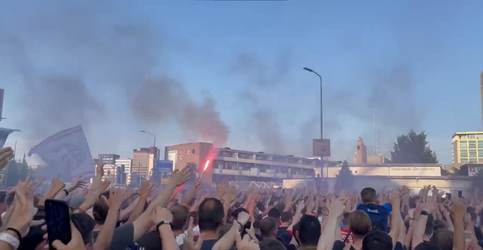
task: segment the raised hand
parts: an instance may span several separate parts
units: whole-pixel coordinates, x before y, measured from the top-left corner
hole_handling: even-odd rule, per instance
[[[109,198],[108,200],[109,208],[113,208],[119,210],[121,207],[125,199],[125,194],[127,193],[126,189],[120,190],[122,189],[112,189],[110,192]]]
[[[216,189],[216,193],[215,198],[220,199],[222,199],[223,195],[224,195],[228,188],[229,184],[228,179],[227,181],[226,179],[222,181],[222,183],[217,184]]]
[[[32,222],[33,217],[37,211],[33,204],[34,200],[33,192],[30,187],[30,182],[19,182],[16,188],[14,201],[13,205],[14,207],[12,215],[10,220],[9,220],[7,228],[13,228],[19,231],[24,238],[28,233]]]
[[[0,149],[0,170],[4,169],[7,166],[11,159],[13,159],[14,155],[13,149],[9,147],[5,147]]]
[[[139,195],[143,198],[145,198],[149,197],[150,194],[153,189],[154,189],[155,185],[149,181],[144,181],[141,185],[141,186],[138,191]]]
[[[104,176],[104,165],[99,159],[98,161],[96,171],[96,176],[102,176],[100,177]]]
[[[170,184],[172,184],[176,186],[177,187],[182,185],[189,181],[191,177],[191,172],[189,168],[190,167],[186,167],[180,170],[177,169],[172,172],[170,180]]]
[[[64,187],[65,189],[65,183],[61,181],[60,176],[58,176],[53,179],[52,178],[51,185],[51,189],[56,192],[54,193],[56,194],[62,190]]]
[[[228,189],[222,197],[223,202],[227,205],[230,205],[236,198],[236,187],[234,186],[229,186]]]

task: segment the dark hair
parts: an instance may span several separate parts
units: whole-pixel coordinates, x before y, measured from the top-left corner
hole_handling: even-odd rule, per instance
[[[102,225],[103,225],[107,217],[109,209],[109,206],[107,202],[107,196],[106,199],[102,198],[103,195],[101,195],[99,199],[94,205],[92,209],[93,217],[96,223]]]
[[[435,231],[432,236],[430,240],[430,242],[438,246],[443,250],[452,250],[453,248],[453,232],[450,231],[445,229],[440,229],[436,231]]]
[[[198,209],[198,217],[199,215],[198,224],[201,231],[216,231],[222,224],[224,217],[224,209],[223,205],[219,199],[213,198],[206,198],[200,205]]]
[[[440,250],[442,249],[438,246],[430,242],[424,242],[423,240],[423,242],[419,244],[419,245],[414,248],[414,250]]]
[[[182,205],[177,205],[173,207],[172,206],[171,212],[173,216],[171,227],[172,230],[183,230],[185,227],[186,223],[188,220],[189,213],[189,209],[186,206]]]
[[[286,248],[279,240],[273,239],[266,239],[268,240],[263,240],[260,244],[260,250],[286,250]]]
[[[281,221],[284,222],[290,222],[293,218],[292,213],[288,212],[285,212],[285,211],[281,213]]]
[[[301,219],[299,223],[300,223],[299,230],[299,238],[301,245],[308,246],[317,246],[321,233],[321,226],[319,220],[314,216],[308,215],[304,215]]]
[[[94,229],[95,225],[95,221],[87,213],[83,212],[81,213],[75,213],[71,215],[71,220],[75,226],[76,228],[80,233],[82,237],[85,246],[86,245],[90,243],[93,243],[93,236],[92,232]]]
[[[261,235],[265,238],[270,238],[268,237],[274,236],[274,233],[277,229],[277,222],[275,218],[269,216],[267,217],[266,217],[260,221],[259,226]]]
[[[278,209],[274,207],[275,208],[271,208],[268,213],[268,216],[274,218],[278,220],[280,220],[281,214],[281,213]]]
[[[387,233],[382,231],[377,230],[371,232],[364,237],[362,245],[362,250],[392,250],[393,248],[392,238]]]
[[[372,188],[368,187],[362,190],[360,194],[363,203],[368,203],[375,202],[377,197],[376,192],[376,190]]]
[[[440,219],[437,219],[433,221],[433,230],[435,231],[439,229],[445,229],[446,227],[446,223],[445,221]]]

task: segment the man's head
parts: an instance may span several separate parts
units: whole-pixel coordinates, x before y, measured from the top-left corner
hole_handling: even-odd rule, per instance
[[[441,229],[446,229],[446,223],[445,221],[440,219],[437,219],[433,221],[433,230],[435,231]]]
[[[292,222],[293,218],[291,213],[289,212],[284,212],[286,211],[282,212],[281,217],[281,222],[285,224],[290,225]]]
[[[392,238],[385,232],[378,230],[376,230],[371,232],[364,237],[362,246],[362,250],[392,250],[393,248]]]
[[[298,225],[298,229],[296,232],[296,236],[301,246],[307,246],[316,247],[321,234],[321,227],[320,223],[316,217],[314,216],[308,215],[304,215],[301,219]]]
[[[108,201],[109,197],[109,192],[104,192],[104,193],[100,195],[99,200],[94,204],[92,212],[93,212],[93,216],[96,223],[96,224],[103,225],[107,217],[107,216],[109,209]]]
[[[271,208],[268,213],[268,216],[276,219],[278,221],[276,222],[280,222],[281,217],[281,213],[278,209],[274,207],[275,208]]]
[[[184,229],[186,224],[188,220],[189,213],[189,209],[186,206],[182,205],[176,205],[171,208],[171,212],[173,216],[171,228],[173,231],[182,230]]]
[[[365,204],[369,203],[373,203],[376,201],[377,193],[376,195],[376,190],[372,188],[368,187],[369,188],[364,188],[361,192],[361,198],[363,203]]]
[[[269,239],[267,240],[263,240],[260,244],[260,250],[284,250],[286,249],[284,245],[279,241],[275,239]]]
[[[423,242],[421,243],[413,249],[416,250],[440,250],[442,249],[438,246],[430,242]]]
[[[211,231],[216,232],[223,223],[224,214],[224,210],[223,205],[220,200],[213,198],[206,198],[200,205],[198,209],[198,224],[201,232],[206,231]]]
[[[370,232],[372,228],[371,224],[371,220],[369,216],[366,212],[357,210],[352,212],[351,212],[349,216],[349,230],[351,231],[355,238],[363,238]]]
[[[450,231],[445,229],[441,229],[434,232],[430,240],[430,242],[438,246],[443,250],[452,250],[453,246],[453,232]]]
[[[268,216],[269,217],[266,217],[260,221],[259,226],[260,232],[263,238],[267,238],[267,239],[271,238],[275,238],[277,234],[277,223],[276,219]]]

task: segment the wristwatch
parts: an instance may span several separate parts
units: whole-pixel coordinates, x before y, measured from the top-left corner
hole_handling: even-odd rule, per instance
[[[159,233],[159,227],[163,225],[169,225],[171,228],[171,222],[169,221],[163,221],[159,222],[156,226],[156,229]]]
[[[424,211],[421,211],[420,215],[430,216],[429,215],[429,213],[428,212],[423,210]]]

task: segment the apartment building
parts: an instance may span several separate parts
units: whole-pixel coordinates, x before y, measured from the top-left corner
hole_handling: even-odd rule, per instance
[[[203,174],[203,179],[210,182],[213,181],[217,182],[226,179],[236,181],[256,181],[281,183],[283,179],[292,178],[308,178],[321,177],[322,161],[319,159],[289,155],[269,154],[269,153],[232,149],[227,147],[223,148],[215,148],[212,143],[196,142],[165,147],[165,159],[173,162],[173,168],[178,169],[186,166],[190,166],[197,170],[200,174],[208,161],[207,169]],[[341,162],[325,162],[326,165],[339,165]]]

